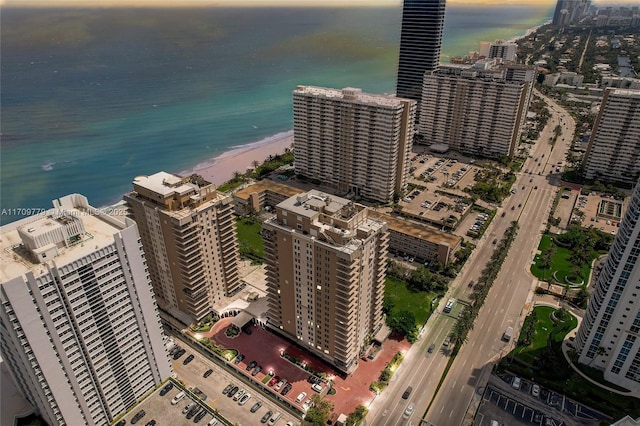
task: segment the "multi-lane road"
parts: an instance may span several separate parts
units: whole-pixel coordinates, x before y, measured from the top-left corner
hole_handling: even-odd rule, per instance
[[[529,309],[528,301],[535,286],[535,280],[528,271],[551,208],[559,180],[556,170],[558,163],[564,161],[575,129],[575,123],[569,114],[552,100],[545,98],[552,114],[517,178],[514,186],[517,190],[503,204],[468,262],[452,285],[450,295],[464,303],[471,291],[466,284],[477,279],[495,249],[492,240],[501,238],[512,221],[518,221],[520,228],[506,260],[476,320],[474,327],[443,380],[437,393],[437,389],[449,359],[449,349],[441,345],[455,322],[454,316],[442,313],[442,309],[430,319],[418,342],[409,351],[387,390],[371,404],[367,422],[372,425],[417,425],[428,407],[423,424],[448,425],[470,424],[478,389],[484,385],[490,372],[491,362],[507,352],[507,344],[500,339],[507,326],[513,326],[518,330],[523,316]],[[553,147],[550,143],[557,125],[561,126],[562,130]],[[409,398],[403,400],[402,395],[410,385],[413,389]],[[405,411],[410,404],[414,409],[410,415]],[[427,351],[432,344],[435,348],[431,354]]]

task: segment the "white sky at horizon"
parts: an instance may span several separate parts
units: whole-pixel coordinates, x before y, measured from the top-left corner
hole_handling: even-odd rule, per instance
[[[285,6],[308,7],[337,6],[361,6],[365,7],[380,6],[398,6],[402,5],[402,0],[0,0],[0,6],[23,7],[71,7],[75,6],[100,8],[121,6],[136,7],[190,7],[194,6],[207,7],[221,6],[226,7],[257,7],[261,6],[272,7]],[[530,5],[551,6],[555,5],[556,0],[447,0],[447,5],[471,5],[475,6],[486,5]],[[638,1],[624,0],[595,0],[591,3],[596,6],[637,5]]]

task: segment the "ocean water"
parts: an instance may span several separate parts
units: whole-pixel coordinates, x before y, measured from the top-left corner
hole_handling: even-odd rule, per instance
[[[159,171],[180,172],[212,158],[233,147],[256,142],[292,128],[291,92],[299,83],[341,88],[351,85],[376,94],[394,92],[401,8],[249,9],[31,9],[3,8],[0,24],[2,48],[0,52],[1,75],[0,206],[3,210],[2,223],[16,219],[12,209],[51,207],[51,199],[75,192],[86,195],[92,205],[99,206],[119,201],[135,176]],[[493,8],[448,7],[443,42],[443,59],[478,49],[480,40],[511,39],[548,20],[552,11],[549,7],[505,6]]]

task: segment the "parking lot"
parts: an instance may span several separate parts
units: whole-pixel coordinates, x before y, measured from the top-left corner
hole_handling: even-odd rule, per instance
[[[259,389],[252,386],[249,380],[243,380],[233,376],[203,356],[181,344],[187,349],[186,354],[176,360],[171,360],[178,379],[188,388],[198,388],[206,397],[206,402],[212,409],[216,409],[222,416],[235,423],[242,425],[250,425],[259,424],[262,416],[269,411],[273,413],[279,412],[284,416],[277,424],[285,424],[288,420],[295,424],[299,424],[299,420],[271,402]],[[242,389],[251,396],[242,406],[222,392],[228,384],[238,387],[238,391]],[[260,402],[261,406],[254,414],[250,411],[256,402]],[[185,365],[184,362],[189,354],[194,354],[194,360]],[[210,368],[213,372],[207,377],[202,377]],[[183,407],[187,403],[182,401],[179,405]],[[172,396],[179,392],[172,392]]]
[[[123,418],[127,424],[133,424],[145,425],[155,420],[155,426],[171,426],[192,425],[197,414],[194,414],[188,418],[182,411],[189,403],[193,403],[194,411],[197,406],[198,412],[203,411],[204,413],[197,424],[206,425],[212,420],[214,415],[212,410],[200,401],[196,401],[187,396],[176,404],[171,404],[171,399],[182,391],[180,388],[174,385],[172,389],[162,397],[160,394],[161,388],[157,390]],[[133,423],[132,419],[143,410],[145,414],[135,423]]]

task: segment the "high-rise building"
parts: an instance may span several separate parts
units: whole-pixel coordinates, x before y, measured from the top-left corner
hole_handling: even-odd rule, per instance
[[[231,197],[216,191],[215,186],[198,175],[182,177],[164,172],[159,172],[153,175],[136,177],[133,183],[134,191],[124,196],[139,227],[153,288],[161,308],[169,310],[177,309],[198,321],[214,310],[214,306],[222,297],[234,295],[240,288],[238,273],[239,253]]]
[[[411,99],[420,103],[422,95],[423,78],[426,72],[437,70],[439,62],[445,15],[446,0],[404,0],[403,5],[402,21],[396,91],[398,97]]]
[[[276,216],[263,224],[267,271],[268,326],[344,372],[352,372],[368,337],[374,335],[383,325],[382,307],[389,236],[385,222],[370,218],[366,208],[349,200],[312,190],[289,198],[276,206]]]
[[[621,184],[632,185],[640,178],[640,90],[609,88],[605,90],[600,110],[597,116],[582,166],[585,178],[613,182]]]
[[[575,340],[576,349],[579,354],[579,362],[603,370],[605,380],[636,392],[640,391],[640,340],[637,336],[640,332],[640,300],[638,296],[640,289],[640,263],[637,259],[640,255],[640,184],[638,180],[617,234],[610,249],[608,257],[598,277],[586,311]]]
[[[511,42],[506,42],[502,40],[497,40],[490,44],[487,57],[491,59],[496,58],[502,59],[503,61],[512,62],[516,60],[517,56],[517,50],[518,46],[517,43]]]
[[[130,218],[105,215],[89,205],[86,198],[75,193],[54,201],[54,209],[2,226],[0,242],[3,260],[0,274],[0,353],[19,390],[50,425],[105,425],[132,407],[172,373],[159,316],[151,288],[143,251],[136,225]]]
[[[414,117],[416,105],[414,101],[391,96],[366,94],[359,89],[347,88],[341,90],[309,86],[299,86],[293,92],[295,172],[311,179],[316,179],[344,194],[350,193],[370,200],[388,203],[405,191],[409,174],[411,147],[414,130]]]
[[[591,1],[589,0],[558,0],[556,6],[553,17],[552,25],[557,26],[566,26],[576,22],[588,13]]]
[[[424,144],[443,144],[462,153],[487,157],[512,156],[516,151],[527,112],[536,70],[531,66],[512,64],[495,67],[493,61],[480,61],[471,66],[463,66],[453,65],[443,66],[437,71],[429,73],[425,76],[423,98],[419,126],[419,130]]]

